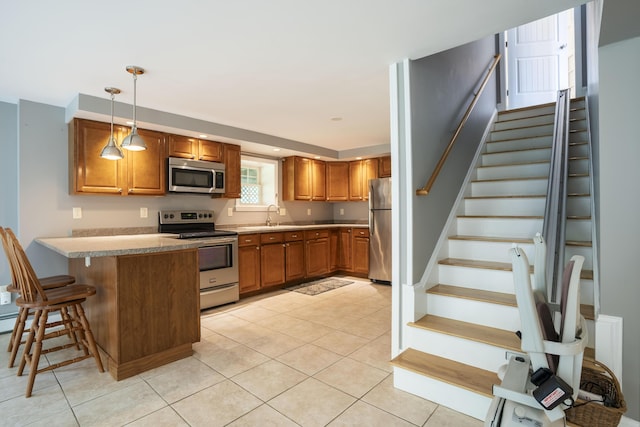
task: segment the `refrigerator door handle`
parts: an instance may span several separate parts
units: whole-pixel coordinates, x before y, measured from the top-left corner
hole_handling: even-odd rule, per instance
[[[369,211],[369,225],[370,233],[374,233],[375,231],[375,222],[374,218],[375,218],[373,214],[374,212],[371,208]]]

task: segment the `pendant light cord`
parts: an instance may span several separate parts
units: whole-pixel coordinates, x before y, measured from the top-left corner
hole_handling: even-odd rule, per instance
[[[136,128],[136,105],[137,81],[137,72],[135,69],[133,73],[134,86],[134,90],[133,109],[133,127]]]

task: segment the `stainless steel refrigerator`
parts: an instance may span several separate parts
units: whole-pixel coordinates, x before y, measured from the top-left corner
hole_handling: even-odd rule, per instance
[[[376,282],[383,282],[390,283],[392,279],[391,239],[392,231],[391,202],[391,178],[381,178],[369,180],[369,218],[370,240],[370,253],[369,278]]]

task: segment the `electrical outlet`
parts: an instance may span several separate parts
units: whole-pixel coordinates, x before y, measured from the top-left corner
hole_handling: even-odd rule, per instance
[[[72,209],[72,213],[73,219],[81,219],[82,217],[82,211],[81,207],[73,207]]]
[[[286,216],[286,208],[282,207],[280,207],[279,210],[280,216]]]
[[[310,216],[311,214],[311,210],[309,207],[307,210],[307,215]]]
[[[144,207],[141,207],[140,210],[140,218],[147,218],[148,216],[148,208]]]
[[[233,208],[231,207],[230,206],[227,210],[227,214],[229,217],[233,216]]]
[[[340,208],[339,213],[340,215],[344,215],[344,209],[342,208]]]

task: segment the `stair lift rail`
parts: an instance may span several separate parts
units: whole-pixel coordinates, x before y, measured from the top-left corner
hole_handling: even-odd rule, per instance
[[[559,300],[558,289],[558,283],[560,282],[564,263],[566,218],[566,207],[568,172],[568,161],[570,98],[569,89],[559,90],[556,105],[551,158],[544,216],[542,236],[547,243],[546,266],[547,300],[554,303]]]

